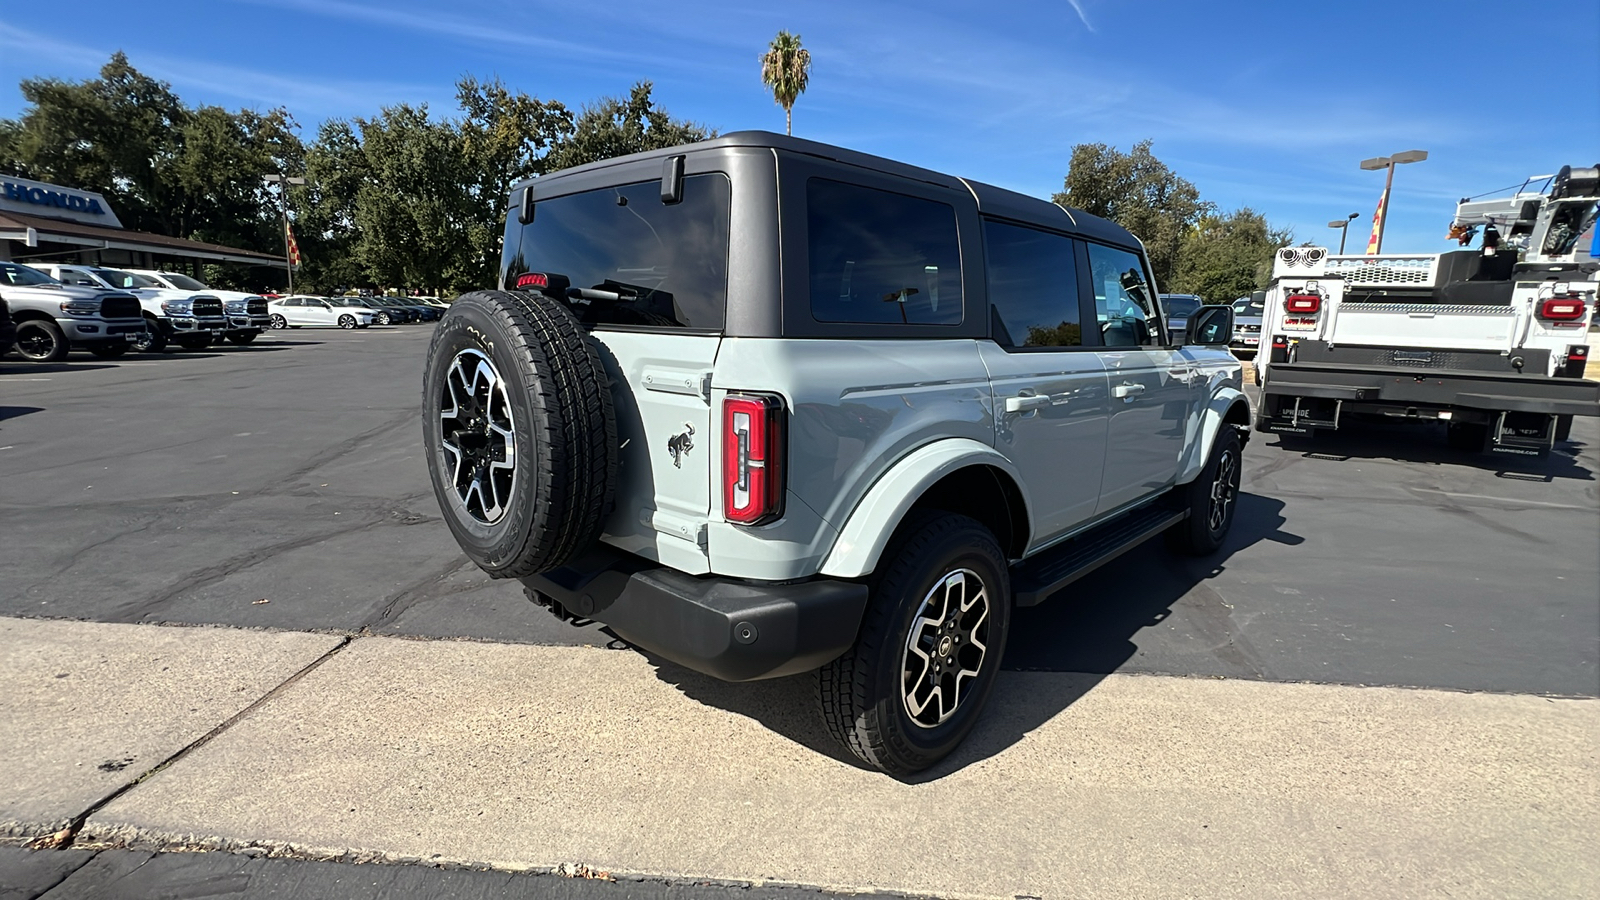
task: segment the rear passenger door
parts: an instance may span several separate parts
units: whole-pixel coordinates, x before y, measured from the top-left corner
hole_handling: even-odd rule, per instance
[[[1106,373],[1093,347],[1084,346],[1083,315],[1075,240],[1064,235],[987,219],[984,234],[991,341],[980,342],[980,354],[990,374],[995,407],[995,447],[1012,461],[1023,478],[1034,520],[1034,546],[1045,543],[1094,516],[1097,508],[1105,461],[1109,404]]]
[[[1151,280],[1141,254],[1121,248],[1087,242],[1088,271],[1102,347],[1100,355],[1109,382],[1110,410],[1104,479],[1097,511],[1101,514],[1161,490],[1175,481],[1184,444],[1195,379],[1194,365],[1179,349],[1166,346]]]

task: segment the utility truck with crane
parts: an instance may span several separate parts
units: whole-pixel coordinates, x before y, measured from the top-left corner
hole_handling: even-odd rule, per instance
[[[1460,202],[1449,234],[1465,245],[1481,235],[1481,248],[1433,254],[1330,255],[1321,247],[1286,247],[1278,251],[1261,327],[1267,351],[1258,355],[1257,372],[1262,394],[1255,425],[1258,431],[1300,435],[1336,430],[1356,415],[1447,423],[1450,442],[1456,448],[1520,456],[1540,456],[1568,435],[1573,416],[1600,416],[1600,382],[1584,379],[1600,262],[1593,254],[1595,224],[1600,205],[1600,167],[1566,167],[1549,179],[1547,191],[1519,191],[1509,198]]]

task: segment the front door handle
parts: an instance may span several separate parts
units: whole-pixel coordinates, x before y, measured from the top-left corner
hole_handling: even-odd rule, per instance
[[[1052,405],[1052,398],[1047,395],[1034,396],[1030,395],[1009,397],[1005,399],[1004,406],[1005,412],[1014,414],[1036,410]]]
[[[1113,388],[1113,396],[1117,398],[1129,398],[1142,393],[1146,390],[1146,385],[1135,383],[1125,383],[1117,385]]]

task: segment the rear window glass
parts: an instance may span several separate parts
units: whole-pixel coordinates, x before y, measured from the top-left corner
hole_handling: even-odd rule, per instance
[[[807,200],[810,306],[813,317],[820,322],[875,324],[958,325],[962,319],[962,290],[955,210],[950,204],[814,177],[807,182]]]
[[[988,220],[985,224],[988,293],[992,311],[992,330],[995,341],[1005,347],[1073,347],[1082,345],[1078,275],[1072,238]]]
[[[571,305],[585,323],[720,330],[723,324],[727,288],[731,189],[729,179],[718,172],[685,177],[681,202],[663,204],[658,180],[535,201],[532,220],[521,228],[519,247],[507,257],[505,277],[508,284],[525,271],[566,276],[572,288],[588,291],[588,297]],[[517,203],[510,214],[515,222]]]

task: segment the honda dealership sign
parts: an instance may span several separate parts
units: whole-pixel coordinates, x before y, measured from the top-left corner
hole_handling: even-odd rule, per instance
[[[97,193],[9,176],[0,176],[0,210],[51,218],[68,220],[114,228],[123,227],[103,195]]]

